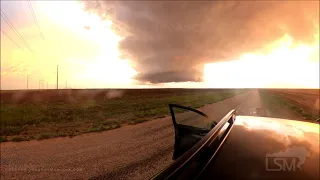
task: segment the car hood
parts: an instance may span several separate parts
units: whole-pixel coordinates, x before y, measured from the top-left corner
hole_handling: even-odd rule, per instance
[[[266,138],[270,138],[280,143],[285,147],[289,147],[295,145],[295,142],[304,142],[301,145],[305,144],[309,149],[310,151],[319,153],[319,124],[310,122],[306,122],[295,120],[291,120],[285,119],[264,117],[246,116],[237,116],[235,121],[234,128],[240,128],[244,131],[254,133],[263,134]]]
[[[204,180],[208,177],[220,177],[226,179],[303,179],[319,179],[319,124],[292,120],[274,118],[247,116],[237,116],[233,127],[226,141],[221,148],[217,156],[207,167],[203,174]]]

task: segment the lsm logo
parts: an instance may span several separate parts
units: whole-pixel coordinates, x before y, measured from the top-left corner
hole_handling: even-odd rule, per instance
[[[302,170],[302,167],[306,160],[311,155],[309,151],[304,147],[293,146],[293,147],[288,148],[284,151],[279,152],[275,153],[267,154],[266,155],[265,161],[266,171],[296,171],[297,169]]]

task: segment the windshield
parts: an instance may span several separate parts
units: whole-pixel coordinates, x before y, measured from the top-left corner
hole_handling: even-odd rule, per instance
[[[240,117],[247,116],[301,121],[315,123],[320,118],[319,61],[319,1],[155,1],[113,1],[101,0],[79,1],[50,1],[21,0],[17,1],[1,1],[1,58],[0,107],[1,179],[149,179],[175,161],[172,159],[175,148],[180,146],[183,150],[177,152],[175,157],[180,157],[209,133],[230,111],[235,110],[235,116]],[[179,105],[170,111],[170,104]],[[225,131],[229,130],[229,126],[225,126]]]

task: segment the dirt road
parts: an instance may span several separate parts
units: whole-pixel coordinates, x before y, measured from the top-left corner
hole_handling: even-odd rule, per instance
[[[170,117],[152,120],[141,124],[124,126],[120,128],[100,133],[85,134],[71,138],[57,138],[38,141],[34,141],[14,143],[14,142],[1,143],[1,179],[86,179],[148,179],[161,170],[170,164],[173,150],[174,132]],[[222,101],[217,103],[205,106],[199,109],[210,115],[213,120],[218,121],[231,109],[237,108],[242,115],[253,115],[270,116],[260,100],[259,91],[250,91]]]

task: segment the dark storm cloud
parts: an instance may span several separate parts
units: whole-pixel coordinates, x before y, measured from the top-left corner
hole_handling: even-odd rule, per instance
[[[190,1],[186,2],[180,1],[168,1],[164,2],[154,1],[86,1],[85,6],[88,11],[98,13],[102,18],[111,19],[114,23],[114,31],[118,34],[127,38],[120,42],[119,48],[123,56],[130,58],[136,65],[136,69],[139,73],[136,78],[139,80],[153,83],[164,82],[199,81],[202,75],[202,66],[204,63],[222,61],[235,59],[245,52],[253,52],[280,38],[285,34],[291,35],[296,42],[311,42],[315,31],[315,27],[319,26],[319,1],[260,1],[256,2],[252,1],[239,1],[235,2],[227,1]]]
[[[168,71],[155,73],[151,72],[143,73],[145,74],[140,74],[137,76],[136,77],[137,80],[148,82],[157,83],[163,83],[168,82],[169,79],[171,83],[172,82],[181,82],[192,81],[197,82],[201,81],[201,77],[199,75],[197,78],[196,74],[200,73],[195,71],[185,70],[187,71]]]

